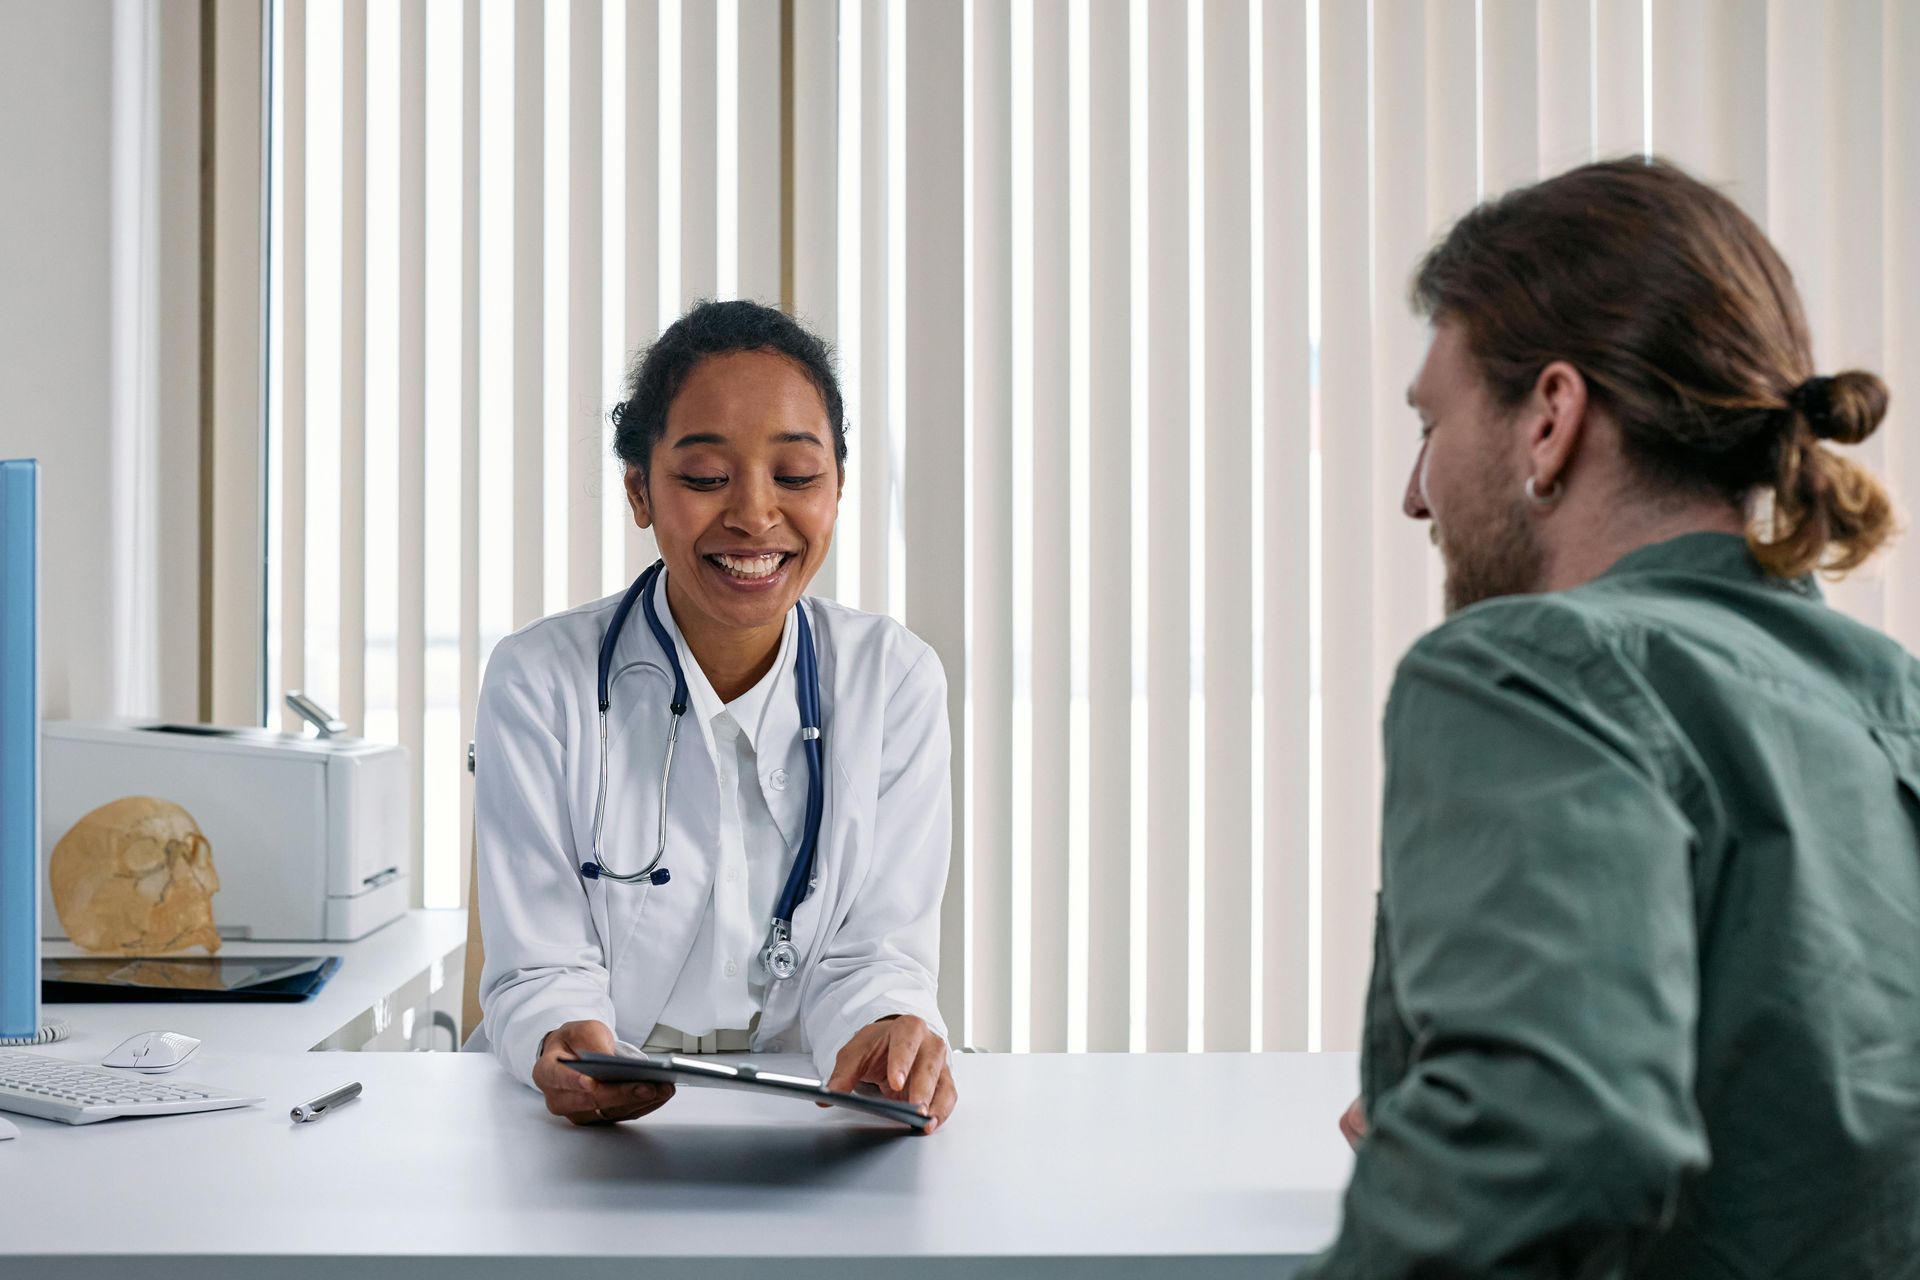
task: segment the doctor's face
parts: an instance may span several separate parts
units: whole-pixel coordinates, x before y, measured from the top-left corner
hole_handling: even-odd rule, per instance
[[[630,466],[625,484],[637,524],[652,531],[669,572],[669,598],[682,629],[754,630],[779,626],[822,564],[830,546],[844,479],[833,452],[834,434],[818,389],[796,363],[771,351],[747,351],[707,357],[694,367],[669,407],[663,435],[653,448],[646,476]]]
[[[1435,325],[1427,356],[1407,395],[1421,422],[1420,445],[1404,497],[1404,511],[1409,517],[1430,521],[1430,537],[1439,550],[1445,567],[1444,604],[1448,614],[1484,599],[1538,590],[1546,561],[1524,494],[1527,458],[1512,414],[1501,411],[1489,392],[1457,323],[1444,320]]]

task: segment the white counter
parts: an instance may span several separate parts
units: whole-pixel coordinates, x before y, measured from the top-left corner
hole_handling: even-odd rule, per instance
[[[47,1004],[43,1016],[68,1020],[74,1038],[54,1047],[72,1057],[97,1060],[122,1039],[143,1029],[176,1030],[221,1047],[266,1052],[300,1052],[317,1048],[360,1048],[381,1035],[409,1009],[458,1011],[462,975],[459,961],[465,944],[466,912],[459,910],[414,910],[357,942],[226,942],[222,956],[341,955],[344,963],[312,999],[295,1003],[147,1003]],[[44,956],[82,955],[70,942],[48,940],[42,944]],[[442,1048],[454,1043],[451,1032],[441,1037]]]
[[[1356,1089],[1355,1055],[964,1055],[954,1065],[963,1101],[948,1127],[927,1138],[785,1099],[686,1089],[655,1116],[613,1128],[577,1129],[547,1114],[537,1094],[508,1080],[489,1057],[461,1054],[250,1054],[211,1039],[182,1076],[265,1094],[267,1105],[240,1111],[69,1127],[17,1116],[21,1138],[0,1144],[0,1191],[10,1278],[138,1275],[142,1280],[239,1275],[392,1277],[637,1276],[793,1278],[901,1275],[1274,1276],[1331,1239],[1350,1160],[1335,1120]],[[365,1096],[311,1126],[289,1123],[289,1107],[351,1078],[365,1082]]]

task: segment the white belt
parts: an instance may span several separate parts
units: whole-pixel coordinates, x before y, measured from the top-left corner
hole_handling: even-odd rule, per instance
[[[697,1054],[728,1053],[743,1053],[752,1051],[753,1030],[720,1029],[701,1035],[692,1035],[663,1024],[657,1024],[642,1047],[646,1051],[652,1053]]]

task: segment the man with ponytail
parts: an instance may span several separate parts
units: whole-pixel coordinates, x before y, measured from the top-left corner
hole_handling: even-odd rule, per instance
[[[1920,664],[1894,640],[1827,607],[1817,581],[1860,566],[1893,534],[1893,510],[1879,482],[1841,452],[1880,426],[1889,395],[1872,372],[1819,373],[1791,273],[1759,229],[1731,201],[1670,165],[1638,159],[1586,166],[1479,207],[1460,221],[1417,269],[1412,300],[1433,323],[1432,345],[1409,393],[1422,432],[1405,502],[1442,552],[1449,617],[1402,660],[1385,715],[1386,788],[1376,962],[1366,1010],[1361,1098],[1342,1123],[1357,1149],[1339,1240],[1304,1274],[1379,1279],[1402,1276],[1920,1277]]]

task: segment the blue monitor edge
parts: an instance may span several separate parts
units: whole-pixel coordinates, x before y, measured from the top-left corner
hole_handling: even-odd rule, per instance
[[[35,1036],[40,1030],[40,745],[39,576],[38,551],[39,466],[34,460],[0,461],[0,1040]]]

